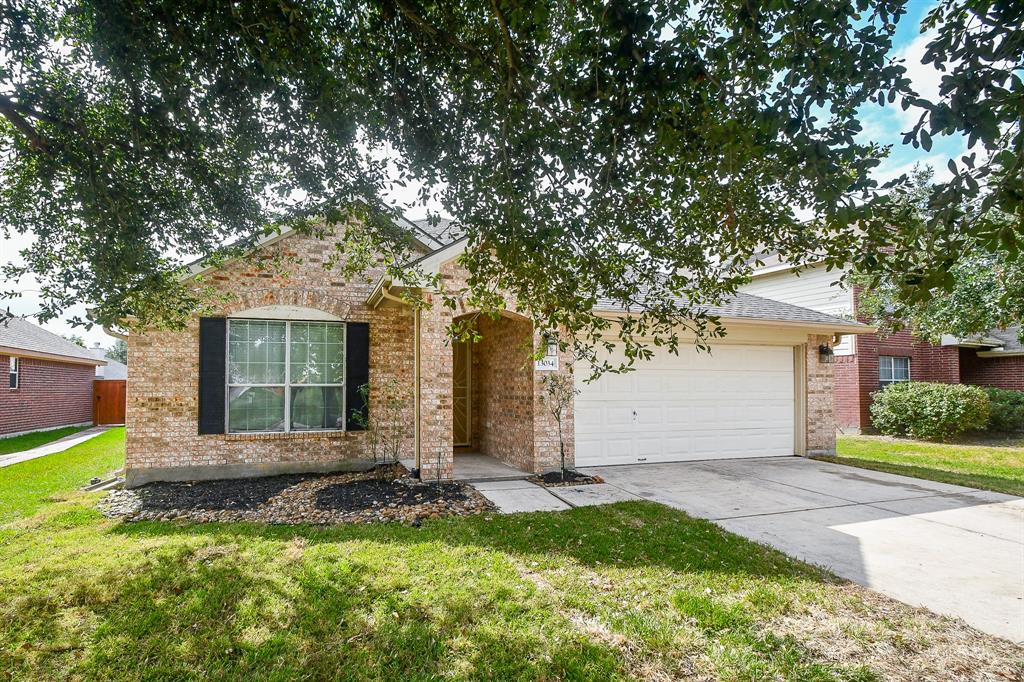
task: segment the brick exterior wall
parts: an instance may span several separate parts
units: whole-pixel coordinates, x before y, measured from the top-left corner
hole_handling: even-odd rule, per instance
[[[978,358],[976,350],[951,346],[937,346],[915,338],[909,331],[903,330],[887,337],[871,334],[858,335],[856,341],[856,355],[837,357],[836,372],[836,406],[837,422],[840,428],[867,429],[871,428],[870,409],[873,393],[879,390],[879,356],[910,357],[910,377],[913,381],[972,384],[1024,390],[1024,357],[1012,358]],[[859,289],[854,290],[855,301],[859,300]],[[867,323],[867,319],[861,316],[858,320]]]
[[[441,277],[446,293],[459,299],[457,317],[472,319],[481,338],[473,347],[473,447],[482,454],[487,454],[518,468],[539,473],[559,468],[560,461],[557,423],[543,402],[543,377],[553,372],[534,370],[530,355],[531,347],[538,347],[539,338],[531,323],[516,312],[514,300],[506,303],[511,314],[495,320],[480,314],[459,297],[466,289],[466,271],[454,262],[442,266]],[[434,415],[433,425],[428,425],[421,412],[421,450],[429,446],[436,453],[449,453],[448,463],[442,463],[443,475],[450,475],[452,445],[452,375],[453,353],[446,336],[442,334],[429,339],[431,353],[442,353],[436,360],[439,371],[428,380],[436,390],[430,395],[421,390],[422,400],[421,411],[428,410]],[[563,420],[567,467],[573,465],[572,429],[573,413],[570,405]],[[438,305],[422,313],[424,319],[440,317],[441,329],[451,322],[451,313]],[[560,357],[558,374],[571,374],[571,356],[564,352]],[[427,338],[423,336],[424,327],[421,322],[421,354],[426,355]],[[436,462],[425,476],[435,476]],[[446,423],[447,430],[434,427]],[[428,375],[424,369],[422,382]]]
[[[75,424],[93,423],[93,383],[95,376],[95,366],[21,357],[19,365],[19,388],[15,390],[8,389],[10,356],[0,354],[0,435],[53,428]]]
[[[133,470],[174,469],[185,467],[246,465],[252,469],[283,463],[296,465],[339,462],[367,457],[365,432],[352,432],[198,435],[198,319],[193,319],[184,332],[154,331],[129,335],[129,349],[133,365],[128,384],[126,469]],[[233,261],[206,278],[206,285],[228,296],[211,314],[226,316],[252,308],[270,305],[302,306],[331,313],[346,321],[370,323],[370,382],[396,379],[408,399],[403,423],[407,425],[401,456],[413,457],[413,313],[409,307],[385,306],[372,309],[364,304],[378,272],[368,272],[365,277],[345,283],[323,265],[334,252],[332,243],[295,234],[263,248],[261,257],[283,259],[283,266],[269,269],[247,261]],[[372,393],[370,411],[376,410]]]
[[[421,312],[420,331],[420,428],[421,478],[428,480],[452,478],[453,469],[453,349],[449,343],[447,330],[452,320],[451,311],[439,302]]]
[[[860,403],[860,385],[859,366],[856,355],[847,355],[843,356],[836,356],[833,371],[834,375],[835,397],[834,404],[836,424],[840,427],[859,426],[861,422]],[[858,344],[863,337],[858,337]]]
[[[961,376],[964,383],[982,386],[1024,391],[1024,356],[1016,356],[1001,358],[978,358],[975,349],[960,349],[960,360]]]
[[[822,363],[819,359],[819,345],[830,345],[831,336],[809,335],[806,349],[806,446],[807,454],[835,454],[836,440],[835,398],[834,383],[834,363]]]
[[[532,323],[507,316],[494,321],[488,317],[480,317],[474,325],[482,338],[473,346],[472,377],[473,406],[472,411],[473,445],[476,452],[494,457],[510,465],[526,470],[533,470],[533,433],[534,429],[533,370],[530,354],[532,347]]]
[[[543,380],[545,375],[556,374],[547,370],[546,372],[534,372],[534,471],[539,473],[559,469],[561,465],[558,424],[547,403],[541,397],[545,391]],[[574,406],[571,401],[562,420],[562,436],[565,446],[566,467],[574,466]],[[559,368],[557,373],[571,376],[574,357],[567,351],[559,351]],[[534,333],[534,345],[539,348],[542,342],[538,334]]]
[[[328,312],[345,321],[370,323],[370,383],[395,379],[408,399],[402,422],[405,426],[401,458],[414,459],[416,431],[419,435],[421,476],[425,479],[450,478],[453,472],[453,350],[447,333],[454,313],[441,303],[438,293],[427,293],[428,307],[416,313],[411,307],[386,303],[374,309],[364,304],[380,272],[372,271],[346,282],[324,266],[335,253],[332,241],[293,235],[263,247],[259,255],[266,268],[250,261],[235,261],[204,277],[201,284],[220,294],[212,314],[227,316],[267,305],[295,306]],[[129,343],[133,366],[128,384],[126,465],[130,483],[167,477],[166,471],[178,472],[183,477],[210,477],[211,467],[225,475],[276,473],[283,466],[295,471],[337,468],[363,463],[368,455],[365,432],[350,432],[198,435],[198,319],[193,319],[184,331],[154,331],[132,334]],[[478,450],[526,470],[542,472],[559,466],[558,426],[543,400],[545,372],[535,371],[527,353],[531,342],[539,347],[539,336],[531,323],[516,314],[514,302],[508,303],[510,315],[494,321],[481,316],[477,321],[481,338],[473,350],[474,444]],[[817,347],[829,338],[811,335],[807,348],[806,446],[811,453],[835,451],[835,408],[833,398],[833,366],[818,363]],[[454,262],[441,267],[442,287],[459,301],[456,313],[459,317],[475,313],[459,295],[465,288],[466,273]],[[415,323],[419,315],[419,422],[415,422]],[[572,407],[563,420],[568,465],[574,463]],[[571,376],[571,355],[561,353],[558,372]],[[380,414],[375,395],[371,394],[371,413]]]

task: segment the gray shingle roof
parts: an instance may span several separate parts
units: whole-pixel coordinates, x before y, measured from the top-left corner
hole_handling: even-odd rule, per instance
[[[96,364],[102,363],[87,350],[20,317],[12,317],[0,321],[0,346],[25,351],[29,353],[38,353],[73,358],[80,361],[84,360]]]
[[[457,228],[450,219],[440,218],[434,225],[427,219],[411,220],[403,216],[394,221],[397,226],[408,231],[419,241],[425,245],[430,253],[450,245],[464,236],[463,231]],[[246,248],[258,248],[265,243],[293,234],[293,228],[288,228],[283,230],[278,234],[265,235],[260,237],[251,237],[233,242],[230,246]],[[208,256],[202,256],[184,264],[184,267],[192,271],[190,274],[195,274],[204,269]]]
[[[406,221],[414,226],[414,234],[431,247],[436,249],[445,247],[461,238],[464,234],[462,230],[456,227],[452,220],[441,218],[433,225],[428,219],[412,220]]]
[[[98,368],[97,377],[102,371],[102,378],[106,380],[116,380],[127,379],[127,375],[128,369],[126,365],[118,361],[106,357],[107,349],[101,348],[90,348],[89,351],[95,358],[106,361],[106,366],[101,369]]]
[[[710,314],[724,318],[762,320],[832,326],[836,328],[867,329],[866,325],[853,321],[801,307],[745,293],[737,293],[729,300],[718,306],[700,306]],[[600,311],[624,311],[623,307],[610,299],[600,298],[594,309]],[[679,299],[679,305],[685,305],[685,300]]]
[[[1024,344],[1021,343],[1019,337],[1021,325],[1015,325],[1003,330],[995,329],[989,331],[987,335],[1003,342],[1001,349],[1006,352],[1017,352],[1024,351]]]

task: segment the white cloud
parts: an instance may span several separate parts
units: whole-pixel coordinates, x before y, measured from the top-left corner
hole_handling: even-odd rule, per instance
[[[935,31],[928,31],[918,36],[896,52],[894,57],[902,61],[906,71],[906,76],[911,80],[911,85],[921,98],[936,101],[939,96],[939,89],[944,72],[940,71],[932,63],[922,63],[927,44],[933,40],[937,35]],[[905,111],[897,103],[898,119],[905,128],[899,132],[906,132],[919,120],[922,110],[915,107],[911,107]]]
[[[952,175],[947,167],[948,157],[941,154],[924,156],[896,165],[885,162],[872,174],[875,180],[881,183],[897,178],[901,175],[910,173],[917,164],[924,166],[930,166],[935,170],[934,182],[943,182],[951,179]]]

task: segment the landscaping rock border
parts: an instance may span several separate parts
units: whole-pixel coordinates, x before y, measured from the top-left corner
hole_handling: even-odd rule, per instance
[[[416,523],[422,520],[454,516],[467,516],[495,510],[493,504],[469,485],[459,482],[423,482],[409,477],[407,470],[399,464],[381,465],[370,471],[354,473],[294,475],[213,481],[152,483],[135,489],[113,491],[99,501],[98,507],[105,516],[134,521],[152,520],[161,521],[182,520],[196,522],[235,522],[242,521],[281,524],[324,524],[397,522]]]

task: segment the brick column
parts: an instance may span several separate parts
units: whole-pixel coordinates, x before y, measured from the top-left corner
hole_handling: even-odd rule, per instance
[[[420,427],[421,479],[430,481],[438,479],[438,465],[441,479],[450,479],[453,474],[453,416],[452,405],[453,383],[453,352],[448,337],[448,328],[452,319],[452,312],[434,297],[432,306],[422,311],[420,322]]]
[[[806,450],[808,455],[821,454],[835,454],[836,442],[836,431],[834,389],[834,365],[821,363],[819,359],[819,345],[831,345],[830,336],[809,335],[807,343],[806,365]]]
[[[544,398],[546,390],[543,380],[545,376],[560,375],[572,377],[572,364],[573,356],[568,352],[559,351],[559,367],[557,371],[533,371],[533,400],[534,404],[533,429],[534,436],[533,451],[533,472],[541,473],[560,469],[560,447],[557,422]],[[574,406],[571,401],[563,417],[562,424],[562,436],[565,443],[567,469],[574,467]],[[542,342],[540,333],[534,329],[533,338],[535,347],[539,347]]]

